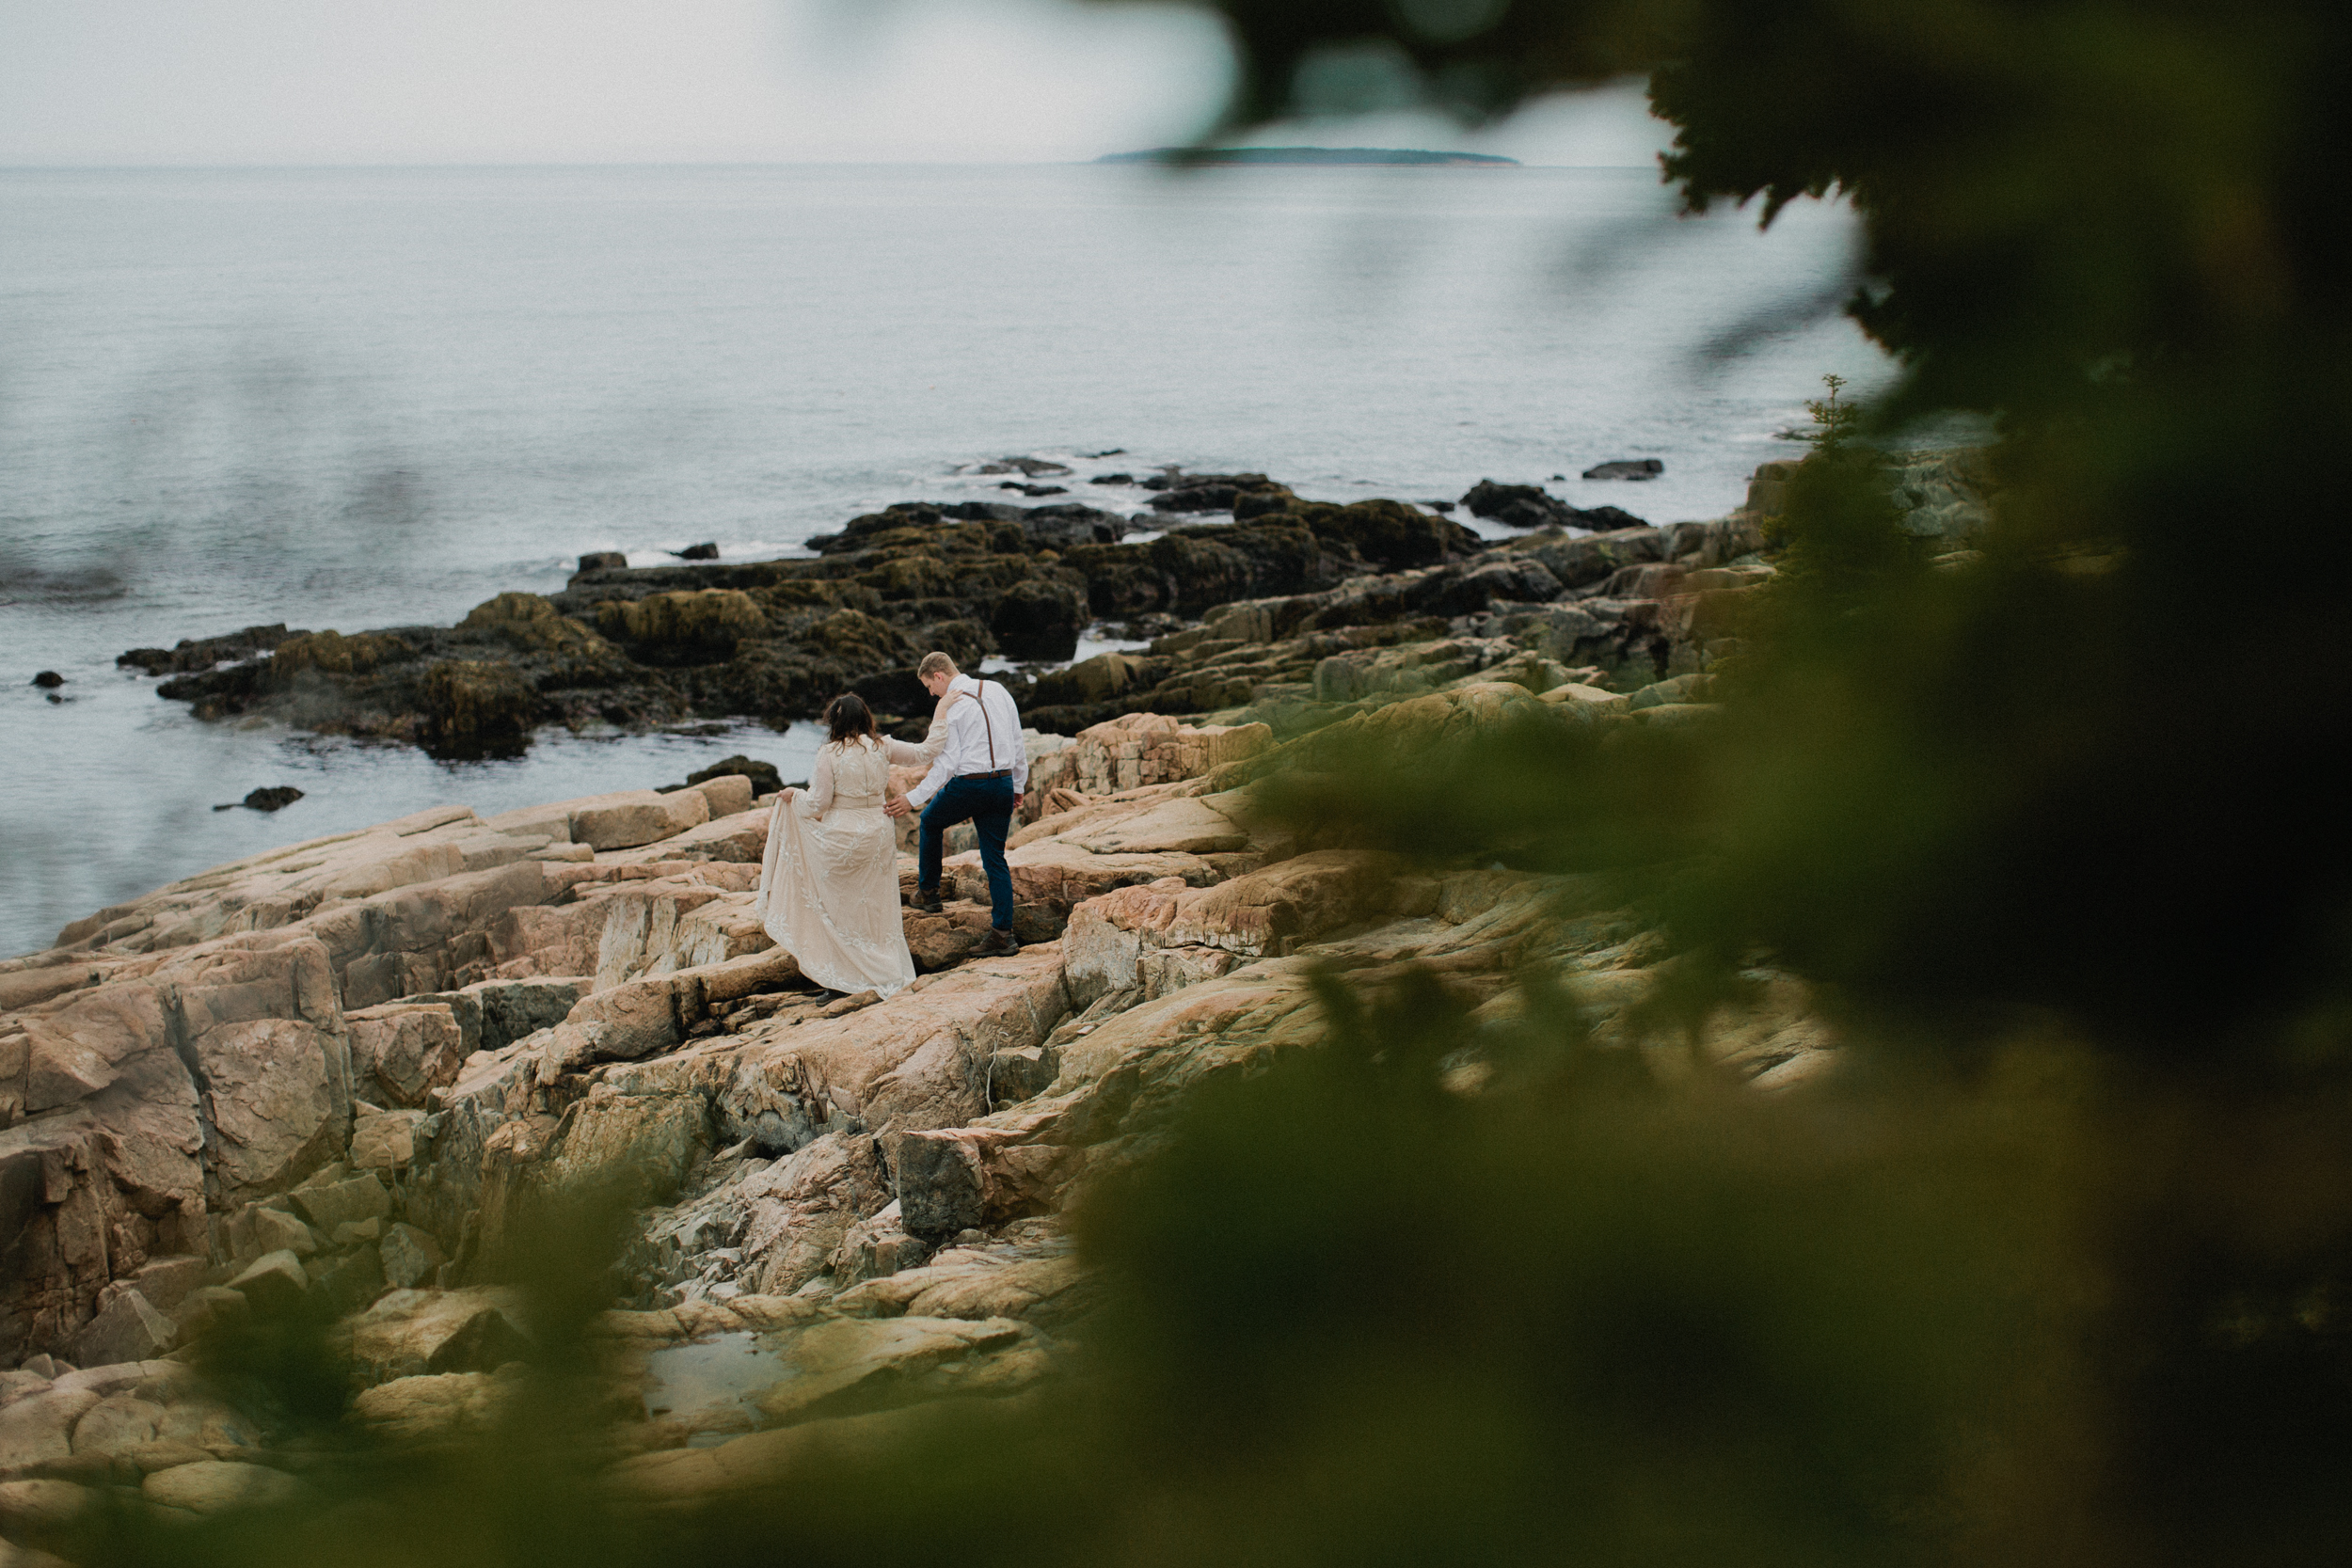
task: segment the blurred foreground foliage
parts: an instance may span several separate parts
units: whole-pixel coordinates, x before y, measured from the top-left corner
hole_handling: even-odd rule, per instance
[[[1327,983],[1332,1042],[1213,1084],[1150,1155],[1094,1191],[1075,1219],[1105,1299],[1073,1335],[1069,1373],[1013,1400],[970,1399],[834,1421],[793,1470],[734,1493],[647,1505],[608,1479],[619,1409],[580,1338],[621,1215],[555,1228],[525,1275],[543,1351],[501,1431],[425,1449],[375,1447],[335,1419],[338,1386],[313,1341],[244,1358],[278,1398],[281,1450],[313,1490],[297,1507],[188,1524],[121,1513],[49,1542],[79,1562],[160,1568],[681,1563],[2243,1563],[2322,1561],[2344,1535],[2344,1370],[2347,1160],[2344,1097],[2222,1104],[2113,1077],[2106,1062],[2049,1041],[2019,1041],[1966,1083],[1880,1059],[1813,1093],[1770,1097],[1702,1075],[1664,1084],[1638,1053],[1588,1042],[1570,996],[1536,978],[1517,1008],[1475,1018],[1424,974],[1370,998]]]
[[[947,1403],[816,1459],[785,1483],[691,1513],[629,1509],[598,1481],[605,1404],[568,1344],[602,1244],[583,1240],[537,1276],[576,1305],[550,1312],[536,1389],[498,1441],[423,1456],[353,1449],[304,1354],[262,1358],[319,1453],[317,1508],[177,1528],[118,1519],[64,1546],[88,1563],[921,1562],[2293,1563],[2344,1560],[2352,1538],[2352,884],[2340,821],[2352,705],[2334,445],[2352,425],[2342,277],[2348,13],[2311,3],[1624,0],[1224,0],[1247,61],[1236,122],[1405,87],[1478,117],[1544,90],[1642,71],[1680,138],[1667,169],[1692,203],[1843,193],[1864,220],[1866,277],[1852,309],[1906,367],[1867,428],[1824,443],[1792,481],[1781,572],[1709,725],[1595,734],[1532,728],[1464,755],[1372,758],[1290,784],[1293,809],[1426,860],[1581,872],[1652,917],[1676,950],[1666,999],[1692,1027],[1761,960],[1804,975],[1850,1044],[1835,1081],[1771,1098],[1642,1053],[1592,1045],[1572,995],[1535,976],[1518,1012],[1470,1014],[1427,979],[1373,998],[1329,987],[1332,1042],[1213,1087],[1144,1160],[1094,1192],[1078,1221],[1107,1305],[1075,1335],[1082,1373],[1016,1401]],[[1947,407],[1999,417],[1999,515],[1969,557],[1934,561],[1894,527],[1867,439]]]

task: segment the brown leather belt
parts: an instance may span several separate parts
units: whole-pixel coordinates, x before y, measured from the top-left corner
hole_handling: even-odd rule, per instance
[[[989,772],[972,773],[956,776],[961,779],[979,781],[990,781],[1011,777],[1011,770],[1008,768]]]

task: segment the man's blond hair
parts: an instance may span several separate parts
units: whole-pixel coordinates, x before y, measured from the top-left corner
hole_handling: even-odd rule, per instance
[[[957,666],[952,658],[943,651],[932,651],[925,655],[916,667],[917,677],[925,679],[943,673],[953,675],[960,673]]]

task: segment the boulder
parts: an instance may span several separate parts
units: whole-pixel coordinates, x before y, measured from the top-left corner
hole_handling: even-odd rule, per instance
[[[362,1391],[354,1399],[351,1415],[373,1435],[395,1442],[417,1442],[483,1434],[495,1430],[521,1391],[523,1368],[512,1367],[501,1372],[458,1372],[401,1377]]]
[[[310,1226],[292,1213],[272,1206],[251,1203],[230,1218],[227,1232],[230,1256],[242,1263],[277,1251],[289,1251],[299,1257],[310,1257],[318,1250],[318,1238]]]
[[[281,1507],[307,1499],[312,1490],[297,1478],[263,1465],[229,1461],[208,1460],[174,1466],[146,1477],[140,1487],[148,1501],[161,1507],[183,1509],[202,1515],[249,1509]]]
[[[1075,652],[1078,636],[1089,617],[1085,596],[1076,589],[1061,583],[1032,579],[1016,583],[999,598],[989,626],[1005,657],[1019,660],[1057,660],[1070,658]]]
[[[401,1108],[425,1105],[433,1091],[453,1081],[471,1049],[454,1007],[447,1003],[418,1000],[355,1008],[346,1014],[352,1063],[358,1088],[367,1100]]]
[[[348,1100],[347,1053],[342,1039],[299,1019],[266,1018],[223,1024],[199,1035],[192,1049],[205,1086],[209,1180],[225,1201],[281,1189],[305,1172],[340,1153],[343,1148]]]
[[[178,1340],[177,1324],[152,1306],[135,1287],[115,1290],[112,1298],[73,1338],[74,1360],[87,1366],[157,1359],[169,1352]]]
[[[390,1213],[390,1196],[376,1176],[370,1173],[339,1181],[297,1187],[291,1196],[293,1203],[316,1227],[330,1232],[343,1225],[370,1219],[383,1219]]]
[[[755,796],[754,784],[750,779],[739,774],[727,773],[689,784],[691,787],[702,793],[708,804],[708,821],[750,811]]]
[[[1067,1150],[1055,1146],[1024,1144],[1010,1134],[993,1129],[960,1128],[898,1133],[887,1140],[903,1227],[909,1234],[935,1243],[959,1232],[1045,1211],[1055,1200],[1066,1172]]]
[[[772,763],[755,759],[743,754],[735,754],[689,774],[687,781],[690,784],[704,784],[713,779],[732,774],[745,778],[750,784],[755,797],[776,793],[784,786],[780,775]]]
[[[1645,481],[1654,479],[1663,472],[1663,461],[1654,458],[1606,461],[1582,471],[1581,477],[1586,480],[1616,480]]]
[[[434,1277],[446,1259],[437,1240],[429,1233],[414,1226],[395,1223],[385,1231],[379,1253],[386,1283],[397,1291],[419,1287]]]
[[[895,1199],[873,1217],[851,1226],[845,1235],[834,1265],[834,1276],[845,1285],[889,1275],[922,1265],[930,1256],[931,1246],[911,1236],[900,1225],[901,1205]]]
[[[829,1132],[744,1183],[740,1193],[747,1218],[739,1244],[744,1261],[739,1275],[763,1294],[787,1295],[831,1267],[860,1216],[878,1213],[887,1202],[887,1179],[871,1138]]]
[[[195,1341],[218,1328],[239,1326],[250,1320],[251,1306],[243,1292],[224,1286],[203,1286],[190,1292],[174,1310],[172,1315],[183,1343]]]
[[[311,1282],[299,1258],[292,1250],[279,1250],[262,1257],[230,1281],[230,1288],[243,1297],[260,1317],[280,1317],[295,1309],[306,1298]]]
[[[1566,523],[1575,509],[1534,485],[1499,483],[1489,479],[1483,479],[1461,498],[1461,504],[1474,515],[1514,527],[1534,529]]]
[[[764,635],[768,625],[757,602],[742,590],[709,588],[694,591],[657,593],[633,601],[605,601],[596,608],[597,630],[607,639],[634,644],[640,656],[657,662],[697,662],[723,659],[733,654],[741,641]]]
[[[1164,671],[1155,677],[1153,671],[1160,668],[1147,656],[1116,651],[1103,653],[1038,677],[1031,699],[1035,705],[1090,705],[1104,703],[1166,677]]]
[[[12,1533],[40,1533],[70,1528],[97,1500],[99,1494],[90,1488],[65,1480],[38,1478],[0,1481],[0,1526]],[[0,1541],[0,1563],[13,1564],[18,1548]]]
[[[511,1361],[530,1359],[533,1353],[532,1341],[521,1326],[520,1298],[509,1291],[491,1289],[439,1291],[395,1288],[362,1312],[350,1323],[350,1355],[366,1377],[378,1382],[424,1374],[489,1371]]]
[[[0,1474],[20,1474],[37,1465],[66,1459],[72,1452],[72,1433],[82,1416],[99,1403],[103,1396],[89,1387],[53,1387],[19,1399],[0,1409]]]
[[[168,1312],[202,1285],[209,1268],[204,1259],[191,1255],[155,1257],[125,1276],[125,1282],[137,1288],[150,1303],[159,1310]]]
[[[162,1404],[125,1390],[105,1394],[75,1421],[72,1436],[75,1453],[113,1453],[136,1443],[153,1442],[165,1414]]]
[[[540,716],[541,705],[536,687],[520,672],[507,663],[450,659],[432,664],[420,685],[423,730],[429,751],[440,755],[461,756],[510,748],[524,739]]]
[[[389,1179],[410,1165],[416,1156],[415,1131],[424,1118],[424,1112],[415,1109],[386,1110],[362,1102],[355,1105],[355,1122],[349,1148],[349,1163],[359,1169],[377,1172]]]
[[[709,800],[699,791],[684,791],[667,796],[647,789],[573,812],[569,819],[572,840],[600,851],[635,847],[665,839],[710,820]]]

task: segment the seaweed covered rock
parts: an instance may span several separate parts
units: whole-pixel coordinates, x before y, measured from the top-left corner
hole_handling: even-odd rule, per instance
[[[343,675],[371,673],[381,667],[416,657],[419,650],[407,640],[393,633],[363,633],[346,636],[331,629],[294,636],[277,645],[269,664],[276,685],[289,685],[306,671]]]
[[[1544,526],[1510,542],[1490,542],[1427,508],[1392,500],[1311,501],[1258,473],[1194,475],[1168,469],[1142,483],[1176,516],[1231,506],[1235,521],[1194,522],[1140,541],[1127,537],[1139,520],[1073,502],[1026,508],[997,500],[895,503],[810,542],[814,557],[632,567],[597,554],[558,594],[500,594],[453,627],[404,626],[353,634],[254,628],[237,638],[122,656],[129,663],[178,672],[158,689],[212,719],[252,712],[314,730],[414,740],[449,755],[515,748],[538,722],[643,728],[699,718],[810,719],[844,689],[863,695],[894,732],[917,735],[932,705],[912,673],[922,654],[938,648],[970,670],[993,657],[1030,662],[1070,659],[1094,620],[1151,650],[1044,677],[1032,693],[1019,673],[1002,674],[1041,731],[1067,736],[1126,712],[1262,717],[1279,726],[1312,722],[1319,691],[1361,684],[1317,676],[1324,660],[1407,641],[1505,639],[1538,662],[1632,671],[1646,680],[1704,666],[1703,644],[1740,636],[1740,596],[1756,576],[1755,527],[1692,524],[1652,530],[1607,509],[1579,511],[1532,487],[1483,485],[1471,496],[1487,512],[1522,502]],[[1383,677],[1348,701],[1378,699],[1398,689]],[[1409,680],[1453,659],[1397,665]],[[1943,504],[1944,490],[1921,484],[1922,511]]]
[[[638,659],[654,663],[707,662],[730,657],[743,640],[761,635],[767,628],[766,617],[749,594],[734,589],[709,588],[694,591],[660,593],[629,602],[611,602],[597,607],[597,629],[607,638],[630,644]]]
[[[990,626],[999,649],[1009,657],[1029,660],[1067,659],[1075,652],[1078,636],[1088,618],[1084,595],[1066,584],[1031,580],[1016,584],[998,600]]]
[[[534,687],[512,665],[472,660],[444,660],[429,668],[421,685],[427,746],[437,751],[455,753],[501,749],[523,740],[539,716],[539,700]]]

